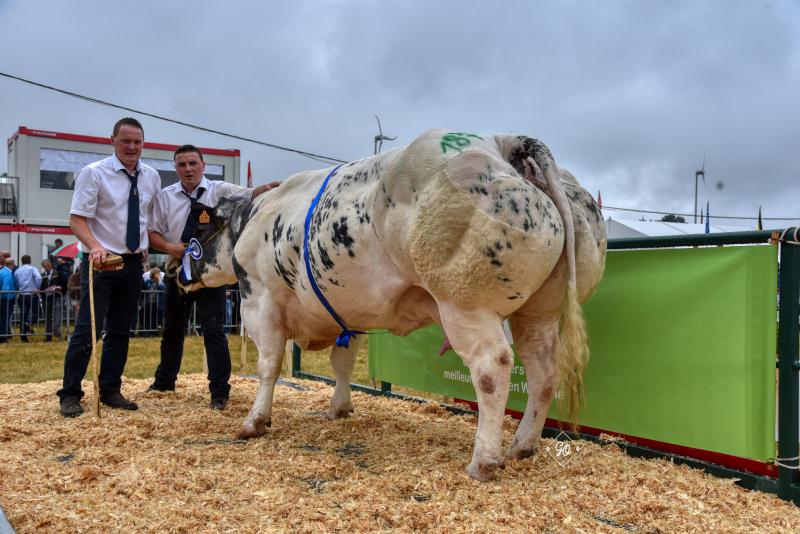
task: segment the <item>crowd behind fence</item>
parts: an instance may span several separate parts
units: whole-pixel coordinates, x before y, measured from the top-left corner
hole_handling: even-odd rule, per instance
[[[15,291],[0,291],[0,307],[5,307],[0,314],[0,342],[7,341],[11,338],[19,338],[22,342],[37,341],[51,341],[55,339],[68,339],[74,329],[79,302],[58,291],[41,291],[26,293]],[[164,289],[141,291],[136,318],[131,327],[131,336],[154,337],[159,336],[164,323]],[[238,289],[231,289],[226,292],[226,303],[224,327],[226,334],[239,332],[241,322],[240,315],[240,297]],[[202,334],[197,315],[195,303],[186,326],[188,333]],[[8,330],[3,329],[2,319],[8,321]]]

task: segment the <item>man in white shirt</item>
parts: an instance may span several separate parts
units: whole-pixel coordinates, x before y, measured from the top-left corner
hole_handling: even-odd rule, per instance
[[[105,327],[99,382],[100,401],[113,408],[135,410],[139,407],[121,394],[121,378],[127,358],[131,323],[135,320],[142,283],[142,262],[148,249],[147,218],[153,199],[160,189],[160,177],[156,170],[140,162],[144,141],[143,127],[135,118],[123,118],[116,123],[111,137],[114,155],[89,165],[80,171],[76,179],[70,214],[70,228],[80,241],[82,250],[81,285],[81,301],[74,331],[65,354],[63,388],[57,392],[60,399],[61,413],[64,417],[75,417],[83,413],[81,381],[85,375],[91,354],[91,325],[89,299],[89,262],[95,262],[94,285],[95,321],[98,337],[101,329]],[[122,255],[123,263],[118,270],[103,270],[106,257],[111,253]]]
[[[20,327],[21,341],[28,342],[28,337],[24,334],[33,333],[32,324],[38,321],[38,311],[39,303],[38,292],[40,288],[42,277],[36,268],[31,265],[31,257],[28,255],[23,255],[20,259],[22,265],[14,271],[14,277],[19,295],[18,305],[20,309]]]
[[[155,380],[148,389],[156,391],[174,391],[183,353],[183,346],[186,324],[194,302],[196,302],[207,355],[209,386],[212,409],[223,410],[229,399],[231,363],[227,340],[223,330],[225,315],[225,287],[201,289],[190,294],[180,294],[176,279],[177,270],[168,266],[165,281],[165,311],[160,363],[155,372]],[[198,222],[189,219],[191,207],[198,203],[213,209],[221,198],[248,201],[269,189],[279,186],[279,181],[252,189],[221,181],[210,181],[204,175],[205,165],[201,151],[193,145],[183,145],[174,152],[174,163],[180,181],[163,189],[154,200],[148,227],[150,241],[153,247],[169,254],[173,258],[172,265],[177,266]]]
[[[158,264],[152,260],[144,270],[142,276],[143,282],[148,282],[151,278],[151,274],[154,268],[155,269],[159,270],[158,268]]]

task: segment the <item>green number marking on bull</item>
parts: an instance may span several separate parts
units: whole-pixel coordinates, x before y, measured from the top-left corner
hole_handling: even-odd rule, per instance
[[[471,133],[451,132],[443,135],[441,139],[440,145],[443,153],[447,153],[447,149],[451,149],[455,151],[461,152],[463,149],[471,144],[470,138],[483,139],[479,136]]]

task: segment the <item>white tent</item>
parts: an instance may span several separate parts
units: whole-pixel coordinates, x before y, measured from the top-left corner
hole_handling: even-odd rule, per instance
[[[639,237],[675,235],[696,234],[705,234],[705,224],[680,223],[657,221],[616,220],[609,217],[605,222],[608,239]],[[756,227],[717,224],[712,216],[709,233],[754,231]]]

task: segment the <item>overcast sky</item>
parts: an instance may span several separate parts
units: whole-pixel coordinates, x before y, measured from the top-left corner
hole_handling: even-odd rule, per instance
[[[251,138],[347,160],[372,154],[378,113],[386,134],[399,136],[383,149],[404,145],[426,129],[437,127],[476,133],[518,133],[541,139],[591,193],[601,191],[604,206],[692,214],[696,171],[706,157],[706,185],[700,184],[700,204],[710,201],[712,215],[756,216],[760,204],[765,217],[797,217],[795,221],[770,221],[771,228],[800,222],[800,0],[696,1],[297,1],[140,1],[136,2],[0,0],[3,41],[0,71],[155,114]],[[116,120],[127,113],[0,77],[0,134],[8,138],[19,126],[105,137]],[[297,171],[327,166],[303,157],[141,116],[147,141],[241,149],[243,174],[251,159],[256,183],[285,178]],[[613,218],[638,219],[641,214],[605,210]],[[6,151],[0,151],[0,173],[6,169]],[[754,225],[755,221],[731,221],[726,224]]]

